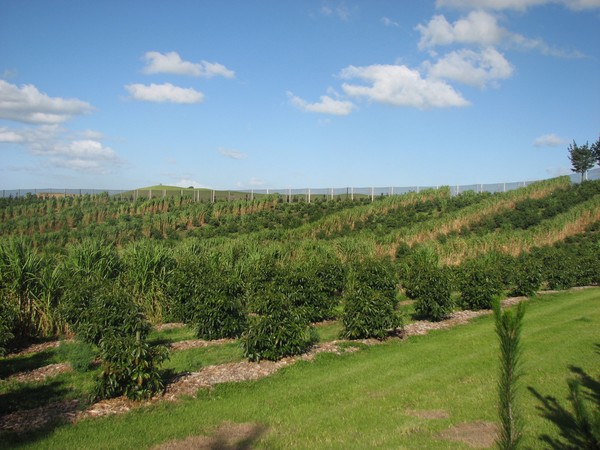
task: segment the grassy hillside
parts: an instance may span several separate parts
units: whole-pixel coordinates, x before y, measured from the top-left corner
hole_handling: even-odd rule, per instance
[[[259,381],[216,386],[213,390],[200,392],[197,399],[157,404],[122,415],[99,419],[88,419],[73,425],[58,426],[49,433],[30,433],[20,437],[24,448],[148,448],[161,443],[196,436],[196,443],[202,442],[199,436],[219,436],[228,438],[227,432],[236,433],[252,448],[432,448],[470,448],[483,438],[490,439],[489,423],[496,421],[497,343],[491,316],[483,316],[469,324],[402,341],[393,341],[339,356],[329,354],[318,356],[314,362],[298,363]],[[597,391],[590,391],[600,371],[597,354],[597,330],[600,323],[600,289],[544,296],[528,302],[522,338],[524,346],[523,362],[524,374],[520,384],[519,397],[524,419],[524,448],[564,448],[579,446],[570,424],[573,412],[568,402],[567,378],[580,377],[587,392],[597,396]],[[452,440],[462,428],[466,442]]]

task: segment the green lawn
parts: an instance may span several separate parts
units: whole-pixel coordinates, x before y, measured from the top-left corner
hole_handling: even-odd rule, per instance
[[[456,424],[496,420],[496,381],[498,352],[492,316],[483,316],[466,325],[400,341],[393,341],[341,356],[327,354],[318,356],[314,362],[300,362],[259,381],[225,385],[200,393],[197,399],[186,399],[176,404],[164,403],[139,409],[124,415],[82,421],[75,425],[64,425],[50,431],[26,435],[21,443],[24,447],[47,448],[145,448],[170,440],[211,433],[225,422],[254,424],[245,443],[258,448],[471,448],[465,444],[442,440],[438,433]],[[566,445],[555,422],[561,423],[565,432],[568,425],[567,379],[577,373],[586,375],[585,384],[594,387],[597,400],[600,369],[600,288],[545,296],[528,302],[522,338],[524,371],[520,393],[525,426],[524,448],[547,448],[553,439],[559,449]],[[414,412],[444,412],[447,418],[426,418]],[[553,395],[557,404],[547,399]]]

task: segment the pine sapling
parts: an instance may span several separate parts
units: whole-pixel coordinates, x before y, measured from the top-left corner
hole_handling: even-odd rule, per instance
[[[521,375],[521,347],[520,338],[522,326],[522,321],[525,311],[523,302],[518,304],[515,311],[509,310],[502,311],[498,300],[493,304],[495,319],[495,326],[500,346],[500,375],[498,383],[499,403],[498,407],[500,423],[500,427],[496,443],[501,450],[513,450],[519,448],[522,435],[522,423],[516,403],[518,390],[518,381]]]

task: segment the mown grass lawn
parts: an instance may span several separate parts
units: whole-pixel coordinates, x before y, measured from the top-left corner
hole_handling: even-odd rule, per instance
[[[21,445],[26,448],[147,448],[170,440],[211,433],[225,422],[253,424],[254,431],[244,443],[257,448],[471,448],[466,444],[442,439],[439,433],[452,426],[479,421],[496,422],[497,345],[492,316],[483,316],[469,324],[402,341],[396,340],[340,356],[329,354],[319,355],[314,362],[302,362],[281,370],[274,375],[255,382],[221,385],[210,391],[201,391],[197,398],[147,407],[119,416],[81,421],[75,425],[64,425],[49,431],[25,436]],[[522,337],[524,349],[520,398],[524,421],[524,448],[549,448],[551,441],[563,445],[570,444],[562,436],[557,421],[567,432],[569,404],[566,380],[578,373],[590,377],[584,383],[595,386],[597,400],[600,369],[600,288],[542,296],[528,302]],[[567,411],[554,410],[555,420],[550,420],[544,415],[553,415],[552,402],[547,400],[550,395]]]

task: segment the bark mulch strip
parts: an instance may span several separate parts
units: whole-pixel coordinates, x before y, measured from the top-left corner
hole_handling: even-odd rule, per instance
[[[249,362],[245,361],[205,367],[198,372],[182,374],[170,383],[163,394],[143,402],[134,402],[122,397],[102,401],[90,406],[84,411],[78,411],[64,407],[65,402],[55,403],[31,410],[19,411],[1,417],[0,428],[23,432],[41,427],[55,419],[67,420],[73,422],[85,418],[102,416],[127,412],[133,408],[163,400],[175,401],[182,396],[195,396],[200,388],[209,388],[220,383],[256,380],[269,375],[300,360],[312,361],[317,353],[327,352],[340,354],[359,350],[356,346],[340,347],[340,343],[356,342],[368,345],[375,345],[384,341],[369,339],[357,341],[334,341],[317,345],[309,353],[276,361]],[[453,313],[449,319],[438,322],[419,321],[407,325],[400,334],[404,338],[414,335],[422,335],[433,329],[444,329],[466,323],[473,318],[485,314],[491,314],[490,309],[480,311],[461,311]],[[171,344],[171,349],[176,350],[222,344],[235,341],[228,339],[217,341],[194,340]],[[54,365],[62,368],[45,369],[51,374],[42,375],[45,368],[37,369],[41,378],[67,370],[60,365]],[[502,301],[503,306],[513,305],[525,299],[524,296]],[[55,343],[38,344],[36,352],[59,344]],[[42,411],[45,417],[42,421],[39,417]],[[171,327],[180,327],[179,323]],[[32,351],[30,346],[27,353]]]

